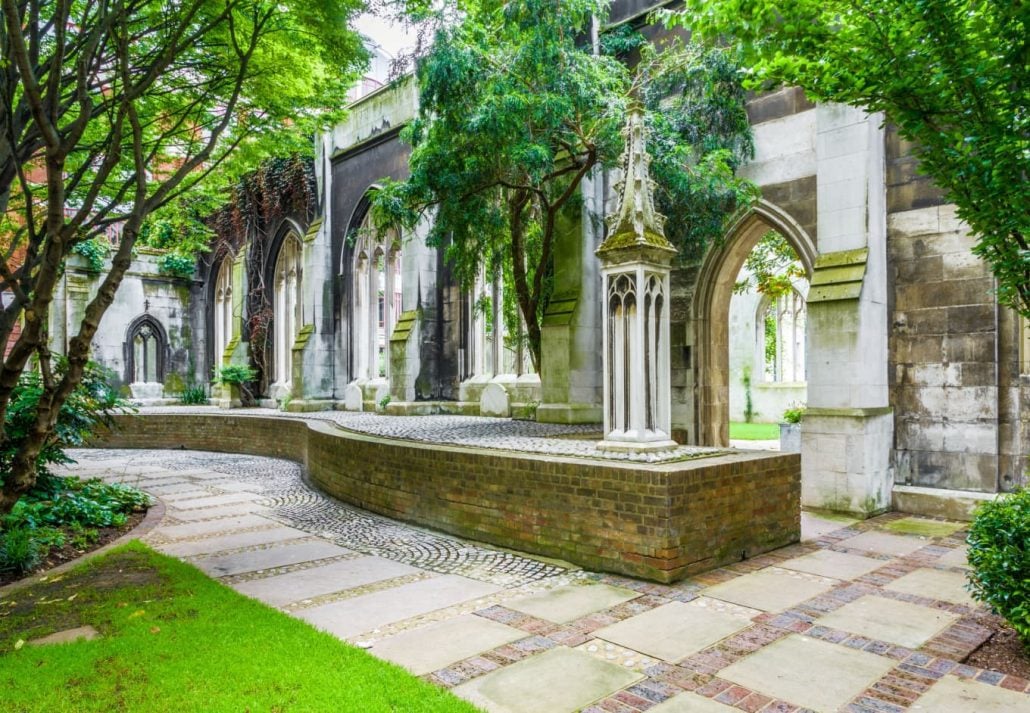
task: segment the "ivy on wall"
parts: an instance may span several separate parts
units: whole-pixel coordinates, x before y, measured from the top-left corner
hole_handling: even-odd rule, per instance
[[[232,189],[229,200],[207,218],[206,225],[214,234],[209,247],[213,256],[231,254],[248,245],[245,338],[249,341],[252,360],[258,371],[258,378],[264,387],[271,355],[272,286],[266,284],[266,277],[276,257],[271,251],[276,231],[285,218],[292,217],[304,223],[310,222],[318,208],[313,159],[297,154],[286,157],[278,157],[266,160],[253,172],[243,177]]]

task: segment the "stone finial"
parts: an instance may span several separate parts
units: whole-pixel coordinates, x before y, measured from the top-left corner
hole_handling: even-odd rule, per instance
[[[623,162],[624,177],[620,185],[618,210],[608,218],[609,236],[596,251],[597,256],[604,258],[605,254],[643,248],[645,252],[667,252],[670,256],[677,251],[665,236],[664,227],[665,217],[656,211],[653,198],[654,182],[650,179],[649,166],[651,159],[646,149],[646,132],[643,109],[638,105],[633,105],[628,112],[626,126],[623,131],[626,141]]]

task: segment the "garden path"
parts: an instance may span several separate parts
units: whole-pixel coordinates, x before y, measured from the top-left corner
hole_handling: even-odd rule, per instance
[[[989,634],[963,587],[965,567],[962,525],[889,515],[864,522],[829,520],[804,513],[801,543],[675,584],[661,585],[579,570],[568,565],[490,548],[392,521],[339,503],[306,486],[296,463],[268,458],[184,451],[73,451],[78,462],[67,473],[137,485],[166,504],[165,521],[145,538],[153,547],[190,562],[226,584],[397,663],[489,711],[558,713],[577,710],[729,713],[733,710],[973,713],[1030,712],[1030,682],[958,663]],[[905,534],[928,527],[933,537]]]

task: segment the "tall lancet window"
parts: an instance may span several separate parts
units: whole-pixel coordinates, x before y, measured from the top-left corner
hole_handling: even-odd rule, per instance
[[[166,342],[163,330],[154,318],[148,315],[144,315],[136,320],[128,331],[127,374],[131,383],[156,383],[163,382],[165,369],[165,360]]]
[[[367,215],[358,230],[354,254],[352,316],[353,379],[389,378],[389,340],[402,309],[402,283],[400,238],[396,230],[376,231]]]
[[[291,350],[302,322],[302,304],[301,300],[302,276],[302,249],[300,239],[291,232],[282,243],[274,273],[274,336],[273,340],[274,352],[274,382],[284,386],[290,384],[292,376]]]
[[[229,255],[222,260],[216,279],[214,297],[214,331],[213,340],[215,365],[220,366],[223,362],[225,352],[233,336],[233,261]]]

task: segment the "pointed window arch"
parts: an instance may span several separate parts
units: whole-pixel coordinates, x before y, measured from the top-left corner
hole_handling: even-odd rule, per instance
[[[389,339],[402,308],[402,272],[400,236],[396,230],[377,231],[372,223],[371,216],[367,214],[358,229],[354,252],[352,316],[353,379],[389,378]]]
[[[296,233],[290,232],[282,242],[273,275],[273,372],[272,376],[274,383],[285,386],[290,384],[292,379],[291,351],[302,322],[302,244]]]
[[[165,330],[153,316],[146,314],[139,317],[131,323],[127,333],[126,350],[126,379],[128,383],[160,383],[164,381],[166,366],[167,340]]]
[[[214,360],[216,366],[221,365],[226,350],[234,335],[233,312],[233,259],[227,254],[221,263],[216,278],[214,297],[214,332],[213,336]]]

